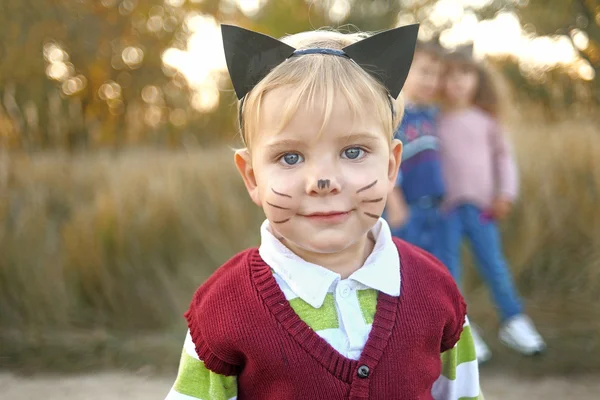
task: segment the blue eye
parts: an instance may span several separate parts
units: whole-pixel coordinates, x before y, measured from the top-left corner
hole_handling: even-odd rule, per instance
[[[280,159],[281,163],[282,162],[286,165],[292,166],[297,164],[303,160],[302,156],[296,153],[285,153]]]
[[[344,149],[343,155],[347,158],[353,160],[357,159],[363,155],[364,154],[364,150],[358,147],[352,147],[345,150]]]

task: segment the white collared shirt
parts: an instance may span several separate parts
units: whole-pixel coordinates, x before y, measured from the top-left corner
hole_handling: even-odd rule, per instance
[[[326,310],[334,305],[338,324],[331,320],[319,323],[319,327],[325,329],[313,329],[341,354],[348,358],[359,359],[370,332],[376,300],[372,297],[362,296],[369,291],[382,292],[391,296],[400,296],[400,262],[397,249],[392,240],[391,230],[385,221],[381,217],[370,232],[375,239],[375,246],[361,268],[356,271],[346,279],[341,279],[340,275],[321,266],[307,262],[295,254],[284,245],[270,232],[268,219],[261,225],[261,244],[259,250],[261,256],[274,272],[274,276],[286,298],[292,304],[301,300],[312,308],[308,309],[304,304],[301,309],[310,314],[323,313],[323,317],[332,315],[333,310]],[[328,293],[334,302],[326,302]]]

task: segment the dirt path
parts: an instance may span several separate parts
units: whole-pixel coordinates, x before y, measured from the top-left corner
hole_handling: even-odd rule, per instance
[[[166,377],[152,377],[123,373],[107,373],[72,377],[42,377],[26,378],[18,377],[5,373],[0,373],[0,399],[21,400],[37,400],[41,399],[50,400],[68,399],[87,400],[117,400],[121,399],[136,400],[162,400],[172,384],[172,378]],[[593,377],[571,378],[546,378],[539,380],[524,380],[495,373],[486,373],[482,378],[482,384],[487,400],[514,399],[543,400],[562,400],[566,399],[591,400],[596,400],[600,398],[600,381]]]

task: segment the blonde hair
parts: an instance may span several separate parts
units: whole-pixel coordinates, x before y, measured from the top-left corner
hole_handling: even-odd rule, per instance
[[[304,105],[313,106],[320,103],[324,110],[323,128],[330,119],[334,103],[340,99],[335,96],[341,95],[347,102],[355,117],[364,110],[366,105],[374,105],[377,118],[381,121],[383,130],[388,133],[391,142],[396,127],[401,119],[403,111],[402,95],[396,101],[390,98],[385,87],[350,59],[332,55],[312,54],[289,58],[276,67],[248,93],[243,101],[238,102],[238,113],[241,122],[240,131],[245,144],[249,149],[252,138],[258,130],[261,105],[266,93],[284,86],[291,86],[293,89],[283,108],[280,130],[286,126],[300,107]],[[297,49],[318,48],[341,49],[369,36],[365,33],[344,34],[334,31],[318,30],[291,35],[280,39],[284,42]]]

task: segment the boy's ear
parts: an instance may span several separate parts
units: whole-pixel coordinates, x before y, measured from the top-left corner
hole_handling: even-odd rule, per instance
[[[388,168],[388,178],[389,192],[391,192],[395,186],[401,162],[402,156],[403,145],[401,141],[397,139],[393,139],[391,143],[390,154]]]
[[[245,149],[237,150],[234,156],[234,162],[243,180],[249,194],[253,202],[262,208],[262,205],[259,195],[259,190],[257,185],[253,167],[252,166],[251,156],[249,151],[246,147]]]

